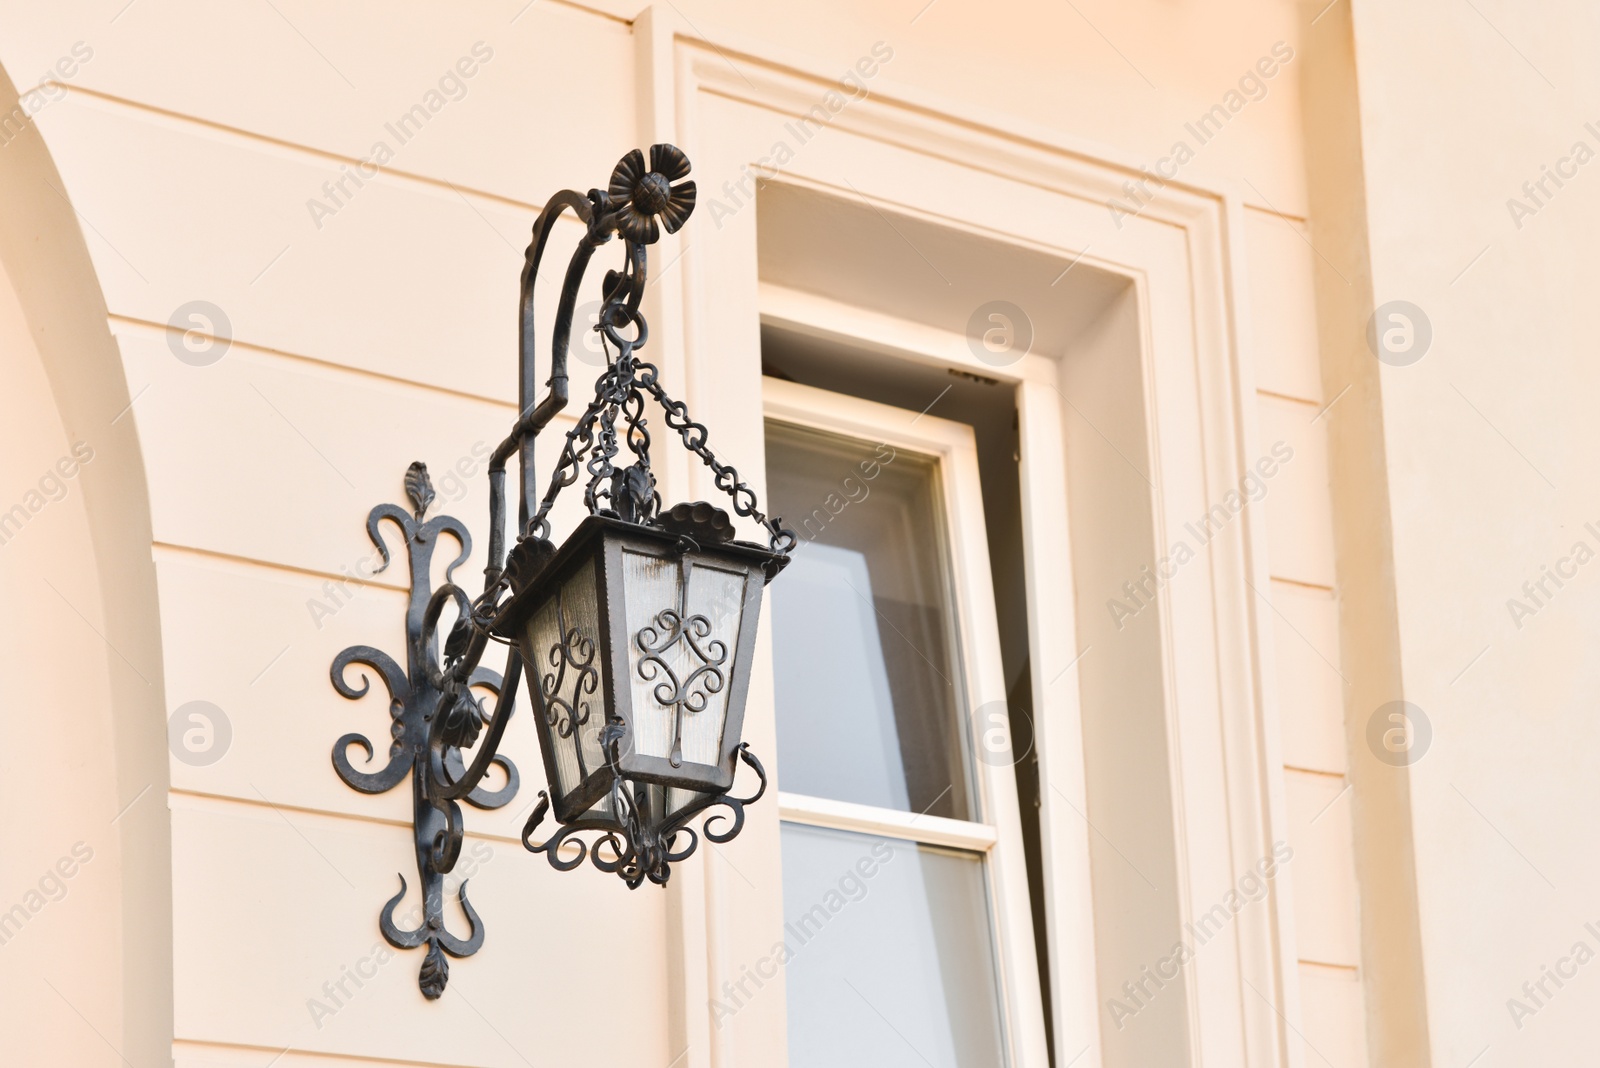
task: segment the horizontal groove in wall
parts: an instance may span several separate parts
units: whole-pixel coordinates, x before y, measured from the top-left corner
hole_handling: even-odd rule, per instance
[[[1332,963],[1305,959],[1299,959],[1298,964],[1306,968],[1324,970],[1335,974],[1341,978],[1352,978],[1359,975],[1359,966],[1351,964]]]
[[[516,404],[504,399],[418,381],[330,360],[260,345],[236,338],[227,338],[229,345],[259,356],[307,365],[328,372],[397,385],[432,395],[452,397],[491,405],[515,416]],[[161,334],[173,333],[175,328],[164,324],[112,312],[107,318],[109,322]],[[224,340],[200,331],[184,331],[217,340]],[[508,352],[508,361],[512,367],[517,355]],[[564,415],[557,415],[556,422],[571,418]],[[505,427],[508,433],[512,422],[509,418]]]
[[[1294,578],[1276,575],[1270,575],[1270,581],[1275,584],[1281,584],[1298,588],[1323,592],[1330,594],[1334,593],[1334,587],[1322,584],[1309,582]]]
[[[199,1041],[175,1037],[173,1043],[174,1060],[179,1064],[198,1063],[219,1068],[253,1068],[264,1063],[270,1068],[332,1064],[354,1068],[394,1068],[398,1066],[413,1066],[417,1068],[467,1068],[467,1062],[385,1058],[381,1060],[355,1055],[327,1052],[294,1050],[246,1043],[228,1043],[215,1040]],[[257,1054],[265,1054],[265,1061]]]
[[[1344,781],[1346,777],[1343,772],[1312,768],[1286,763],[1282,766],[1286,772],[1292,772],[1340,781]]]
[[[1308,407],[1314,410],[1320,409],[1321,402],[1317,400],[1283,393],[1257,387],[1256,392],[1258,397],[1270,398]]]
[[[195,127],[222,134],[224,138],[247,142],[258,151],[264,147],[296,156],[307,157],[326,162],[353,166],[362,163],[361,158],[282,139],[180,112],[68,83],[53,83],[73,96],[111,105],[111,110],[123,110],[162,120],[179,127]],[[435,190],[472,196],[491,203],[534,214],[543,206],[474,187],[455,184],[446,179],[436,178],[385,164],[380,175],[425,186]]]
[[[339,810],[302,806],[266,798],[252,798],[235,794],[223,794],[176,787],[168,790],[169,807],[218,812],[237,806],[253,809],[299,814],[358,823],[377,824],[410,830],[413,824],[408,820],[400,820]],[[495,834],[470,829],[465,832],[467,837],[522,846],[517,836]]]
[[[345,582],[354,581],[364,587],[373,587],[403,594],[409,591],[408,579],[403,568],[393,565],[394,579],[388,579],[389,571],[381,572],[382,578],[372,577],[353,580],[346,574],[257,559],[196,546],[160,541],[152,541],[155,558],[199,558],[213,564],[231,565],[232,569],[242,571],[262,570],[282,575],[294,575]]]

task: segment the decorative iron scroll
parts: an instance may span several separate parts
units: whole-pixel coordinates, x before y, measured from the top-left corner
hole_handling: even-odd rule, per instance
[[[535,844],[533,837],[547,814],[551,802],[543,790],[522,834],[523,845],[531,852],[545,854],[550,865],[561,872],[576,869],[588,858],[598,870],[621,877],[629,888],[636,888],[646,881],[665,886],[670,876],[670,866],[694,855],[701,836],[689,825],[701,814],[721,806],[729,811],[711,813],[699,828],[707,840],[720,845],[735,839],[744,825],[744,808],[758,801],[767,791],[767,778],[763,767],[744,742],[737,750],[739,759],[758,776],[759,786],[750,797],[736,798],[725,795],[704,795],[663,822],[648,822],[620,774],[614,779],[607,801],[626,831],[622,836],[607,822],[579,820],[560,826],[543,843]],[[612,734],[603,741],[608,760],[615,769],[619,761],[620,734]],[[581,832],[600,832],[591,842],[577,836]],[[720,831],[712,826],[719,820],[731,821]],[[674,849],[678,836],[686,836],[688,841]]]
[[[684,617],[680,611],[664,609],[655,616],[654,624],[642,627],[635,637],[636,644],[645,655],[638,663],[638,673],[645,682],[660,680],[652,691],[656,701],[674,714],[674,731],[669,760],[674,768],[682,765],[681,739],[684,715],[703,712],[708,706],[711,695],[721,692],[726,681],[722,668],[729,653],[725,642],[714,640],[702,646],[701,641],[711,635],[713,625],[703,613]],[[688,647],[701,662],[680,679],[662,656],[681,643]]]
[[[558,591],[555,598],[558,640],[549,650],[548,663],[552,671],[541,675],[540,686],[544,698],[546,722],[562,738],[574,738],[579,728],[590,724],[593,706],[584,698],[594,696],[599,688],[600,676],[595,664],[598,650],[596,641],[576,626],[569,627],[566,622],[563,591]],[[587,777],[582,745],[574,744],[580,781]],[[561,696],[569,670],[575,674],[571,701]]]
[[[419,977],[420,990],[430,999],[440,997],[449,978],[446,956],[465,957],[476,952],[484,940],[483,924],[467,898],[465,880],[457,894],[470,928],[467,938],[458,938],[445,927],[443,877],[454,866],[464,830],[456,800],[438,788],[440,779],[453,784],[465,773],[461,748],[472,744],[487,718],[472,689],[493,692],[509,717],[515,686],[503,687],[501,675],[487,668],[475,668],[462,687],[449,691],[435,684],[440,675],[437,642],[426,624],[431,597],[429,567],[441,534],[449,534],[459,543],[460,553],[446,570],[446,581],[470,553],[471,539],[464,525],[450,516],[422,519],[435,495],[424,464],[412,463],[404,481],[415,511],[381,503],[370,511],[366,527],[383,560],[379,572],[390,564],[390,554],[379,527],[384,520],[391,520],[404,535],[410,567],[406,669],[377,648],[362,645],[347,647],[335,657],[331,670],[332,684],[341,695],[354,701],[368,694],[371,682],[364,671],[359,686],[349,683],[346,672],[353,664],[376,672],[388,692],[391,742],[386,765],[374,772],[359,770],[348,757],[352,745],[361,749],[370,763],[375,749],[366,736],[354,732],[339,738],[331,754],[334,770],[348,787],[371,795],[386,792],[412,773],[415,846],[422,904],[417,924],[408,929],[396,921],[395,913],[409,888],[402,874],[399,892],[380,910],[379,927],[386,940],[397,948],[428,947]],[[496,755],[490,761],[502,769],[506,781],[497,791],[475,786],[461,797],[482,810],[499,808],[511,801],[520,786],[517,770],[508,758]]]

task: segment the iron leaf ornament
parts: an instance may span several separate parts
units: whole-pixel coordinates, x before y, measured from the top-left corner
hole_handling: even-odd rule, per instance
[[[420,521],[435,498],[435,492],[425,463],[416,460],[408,467],[404,481],[406,493],[413,505],[415,519]]]

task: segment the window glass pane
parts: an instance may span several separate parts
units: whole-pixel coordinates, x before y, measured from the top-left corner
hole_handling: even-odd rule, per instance
[[[836,1068],[843,1065],[927,1065],[936,1068],[999,1068],[1004,1062],[994,958],[983,862],[976,854],[937,849],[905,841],[784,823],[782,843],[790,1068]]]
[[[879,444],[769,422],[767,429],[768,490],[773,509],[800,537],[792,564],[771,588],[781,783],[785,791],[959,819],[975,819],[968,783],[944,539],[935,460]]]

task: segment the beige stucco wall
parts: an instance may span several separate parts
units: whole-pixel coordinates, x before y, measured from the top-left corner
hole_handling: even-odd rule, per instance
[[[1600,85],[1583,49],[1597,31],[1595,10],[1583,4],[1546,5],[1536,13],[1508,4],[1358,4],[1354,20],[1373,300],[1406,300],[1423,309],[1433,327],[1433,349],[1413,366],[1380,368],[1382,428],[1392,522],[1399,671],[1406,698],[1420,706],[1433,722],[1434,744],[1409,775],[1429,1027],[1435,1063],[1561,1063],[1585,1059],[1597,1001],[1594,977],[1572,960],[1578,942],[1600,949],[1592,930],[1595,863],[1585,841],[1594,811],[1594,658],[1587,652],[1600,605],[1587,568],[1571,560],[1579,541],[1593,549],[1595,428],[1587,409],[1598,382],[1592,353],[1598,215],[1588,167],[1569,162],[1579,141],[1595,152]],[[1523,186],[1559,166],[1577,175],[1530,198]],[[1532,599],[1522,588],[1558,565],[1569,575]],[[1523,991],[1556,967],[1576,977]]]
[[[1277,934],[1294,974],[1240,1002],[1290,1022],[1273,1064],[1465,1064],[1489,1045],[1510,1063],[1557,1062],[1581,1049],[1587,973],[1516,1029],[1504,1002],[1585,934],[1585,866],[1569,846],[1588,797],[1583,663],[1586,569],[1518,628],[1504,602],[1589,535],[1581,404],[1592,375],[1581,362],[1588,167],[1519,227],[1504,202],[1590,134],[1582,12],[1531,22],[1507,8],[1282,3],[747,4],[729,0],[244,5],[118,0],[0,9],[0,63],[22,92],[45,77],[44,106],[0,153],[34,153],[14,178],[78,224],[0,248],[17,300],[0,309],[17,417],[0,471],[0,503],[19,499],[49,459],[81,437],[97,451],[82,489],[28,526],[38,559],[0,547],[6,579],[60,569],[92,543],[99,583],[81,614],[110,644],[75,633],[55,602],[56,649],[17,654],[21,665],[58,658],[99,718],[74,718],[50,749],[92,732],[96,788],[0,870],[0,907],[18,898],[78,823],[152,788],[87,870],[98,879],[48,912],[64,929],[7,979],[7,997],[71,1063],[284,1064],[366,1063],[511,1064],[576,1059],[603,1038],[598,1063],[781,1064],[781,988],[719,1036],[691,993],[775,917],[776,816],[765,810],[723,860],[702,852],[666,894],[596,886],[597,873],[557,875],[515,843],[540,775],[531,732],[511,731],[525,792],[506,813],[471,813],[474,901],[490,930],[483,952],[453,968],[452,998],[425,1005],[414,987],[417,953],[384,954],[378,977],[321,1014],[344,970],[377,956],[376,910],[411,866],[405,791],[367,799],[334,779],[326,755],[341,732],[384,736],[383,701],[343,702],[326,683],[333,653],[360,642],[400,652],[398,575],[367,576],[366,509],[396,496],[410,460],[468,472],[514,414],[514,284],[532,215],[554,189],[601,183],[618,156],[690,113],[673,41],[703,41],[738,77],[843,72],[878,41],[894,49],[872,91],[890,106],[1136,184],[1095,209],[1101,257],[1126,237],[1127,216],[1162,229],[1167,201],[1221,205],[1229,287],[1212,313],[1226,319],[1252,464],[1281,442],[1292,455],[1247,515],[1261,582],[1252,587],[1266,711],[1264,805],[1295,856],[1276,883]],[[741,383],[719,393],[717,364],[687,343],[677,278],[657,290],[665,366],[696,396],[725,400],[758,379],[753,347],[730,345]],[[198,699],[224,710],[232,739],[222,760],[157,767],[165,716]],[[1433,322],[1433,350],[1413,367],[1379,366],[1364,342],[1373,303],[1413,301]],[[1432,718],[1433,747],[1408,769],[1376,763],[1364,739],[1378,703],[1413,700]],[[402,143],[388,127],[461,64],[470,69],[420,133]],[[740,902],[745,870],[766,888],[729,929],[706,931],[706,882]],[[186,339],[218,360],[186,363],[177,310],[199,299],[228,319]],[[80,258],[76,288],[28,289],[69,236]],[[441,501],[481,533],[481,473]],[[713,288],[754,322],[755,279],[711,276]],[[7,810],[46,805],[33,779],[8,778]],[[599,946],[629,948],[631,967],[569,966]],[[702,161],[703,197],[739,174],[732,159]],[[99,376],[65,372],[61,323],[83,333],[69,348]],[[364,184],[347,178],[381,141],[393,152]],[[6,693],[8,726],[49,691]],[[871,178],[916,186],[935,165]],[[352,597],[327,592],[352,571],[369,579]],[[1193,125],[1220,105],[1228,123],[1205,137]],[[29,980],[62,959],[56,993]],[[1256,858],[1241,851],[1216,863],[1241,874]]]

